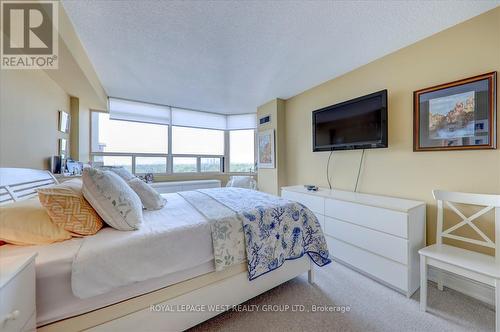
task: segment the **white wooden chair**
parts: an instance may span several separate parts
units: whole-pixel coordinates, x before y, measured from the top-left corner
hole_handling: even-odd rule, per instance
[[[235,187],[248,189],[257,190],[257,183],[255,179],[251,176],[232,176],[228,182],[226,186],[227,187]]]
[[[463,193],[434,190],[433,195],[437,202],[437,236],[435,244],[419,250],[420,260],[421,285],[420,290],[420,311],[426,311],[427,303],[427,281],[428,265],[478,281],[495,287],[496,313],[496,332],[500,332],[500,195],[494,195]],[[494,209],[495,219],[495,243],[472,222],[477,218]],[[495,249],[495,257],[448,245],[442,243],[442,238],[448,238],[463,241],[481,246]],[[444,213],[443,208],[444,203],[463,220],[459,223],[445,230],[443,228]],[[452,232],[466,225],[470,226],[483,240],[477,240],[452,234]],[[482,206],[486,207],[467,218],[453,203]],[[442,274],[438,273],[438,289],[443,290]]]

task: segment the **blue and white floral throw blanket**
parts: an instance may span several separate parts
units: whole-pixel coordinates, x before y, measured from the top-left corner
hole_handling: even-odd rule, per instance
[[[324,236],[317,218],[310,210],[301,204],[256,191],[238,188],[217,188],[178,193],[211,222],[211,228],[216,270],[219,271],[231,265],[241,263],[247,259],[249,279],[254,279],[281,266],[286,260],[297,259],[306,254],[319,266],[323,266],[331,262]]]

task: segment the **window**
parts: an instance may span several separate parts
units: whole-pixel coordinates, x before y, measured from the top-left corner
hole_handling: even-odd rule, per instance
[[[200,171],[203,172],[222,172],[221,165],[221,158],[201,158],[200,165]]]
[[[173,160],[173,172],[176,173],[182,173],[197,172],[197,158],[195,157],[174,157]]]
[[[109,98],[110,113],[91,111],[91,147],[90,160],[110,166],[122,166],[136,174],[152,173],[157,174],[238,172],[246,173],[255,171],[255,159],[254,146],[256,119],[255,114],[247,114],[227,115],[182,109],[161,105],[143,103],[121,99]]]
[[[108,113],[92,112],[92,152],[136,153],[162,153],[167,154],[168,150],[168,126],[157,124],[117,120],[111,120]]]
[[[93,160],[97,162],[103,162],[104,167],[105,166],[120,166],[125,168],[129,171],[132,172],[132,157],[130,156],[95,156]]]
[[[224,131],[220,130],[206,129],[183,127],[173,126],[172,137],[172,153],[175,155],[181,154],[198,155],[224,155]]]
[[[167,173],[167,157],[136,157],[135,162],[135,173],[141,174],[148,173]]]
[[[230,159],[229,172],[251,172],[255,171],[255,149],[254,145],[255,141],[255,130],[236,130],[229,132],[229,145],[230,149],[229,153]]]

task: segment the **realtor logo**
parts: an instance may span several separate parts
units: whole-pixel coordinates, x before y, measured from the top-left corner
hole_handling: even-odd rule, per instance
[[[1,1],[1,69],[58,69],[58,34],[57,30],[58,18],[58,1]]]

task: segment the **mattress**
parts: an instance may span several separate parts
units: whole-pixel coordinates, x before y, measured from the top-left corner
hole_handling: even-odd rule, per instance
[[[168,202],[163,210],[143,213],[145,226],[160,219],[171,226],[170,238],[175,238],[177,233],[182,234],[182,241],[188,241],[193,245],[189,245],[190,255],[196,255],[197,259],[190,265],[183,264],[181,268],[174,271],[170,268],[164,276],[117,288],[105,294],[83,299],[74,296],[71,286],[71,273],[73,260],[85,238],[76,238],[63,242],[39,246],[23,246],[5,245],[0,247],[0,257],[12,256],[20,254],[37,253],[36,264],[37,326],[43,325],[90,311],[165,287],[191,278],[214,271],[213,253],[210,228],[205,218],[176,194],[166,194]],[[126,232],[118,231],[107,227],[94,236],[94,240],[100,237],[104,240],[108,238],[110,232],[116,232],[126,236]],[[177,266],[177,258],[172,254],[172,266]]]

